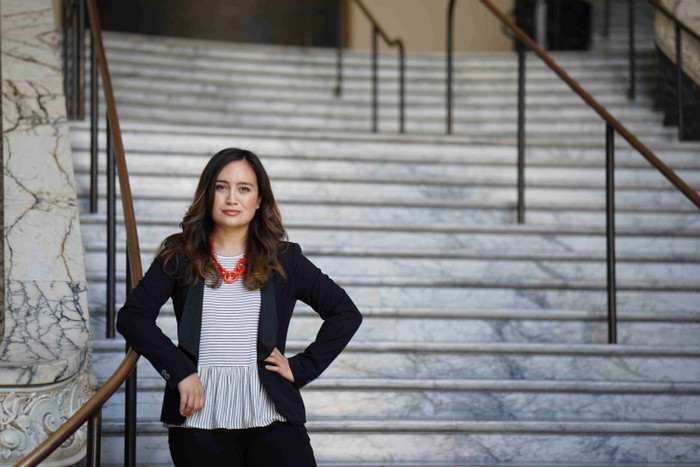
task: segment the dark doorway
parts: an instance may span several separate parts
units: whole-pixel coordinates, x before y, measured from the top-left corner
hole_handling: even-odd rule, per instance
[[[336,29],[337,11],[340,1],[334,0],[98,0],[102,24],[105,29],[150,34],[257,43],[330,47],[335,46],[337,38]]]

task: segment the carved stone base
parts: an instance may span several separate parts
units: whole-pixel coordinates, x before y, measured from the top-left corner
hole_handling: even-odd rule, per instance
[[[0,466],[13,465],[30,452],[54,432],[85,403],[94,392],[96,382],[89,358],[78,374],[67,380],[55,384],[42,386],[0,387]],[[73,465],[85,456],[86,436],[87,431],[85,425],[55,451],[46,461],[42,462],[42,466],[60,466]]]

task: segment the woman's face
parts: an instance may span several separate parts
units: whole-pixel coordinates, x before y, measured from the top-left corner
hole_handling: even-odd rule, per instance
[[[211,214],[216,229],[234,232],[242,230],[247,231],[249,225],[260,205],[260,200],[256,175],[246,161],[238,160],[229,163],[220,171],[216,178],[214,199]]]

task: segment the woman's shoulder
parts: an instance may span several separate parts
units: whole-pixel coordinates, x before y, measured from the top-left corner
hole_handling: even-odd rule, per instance
[[[287,263],[292,262],[301,254],[301,248],[299,244],[293,242],[285,241],[280,241],[278,249],[278,256],[279,260],[283,263]]]
[[[182,242],[181,233],[177,233],[169,236],[163,240],[154,257],[154,263],[159,264],[170,276],[180,277],[189,266],[189,259],[182,246]]]

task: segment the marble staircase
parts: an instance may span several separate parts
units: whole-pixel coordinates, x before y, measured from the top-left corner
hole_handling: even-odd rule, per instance
[[[616,142],[619,345],[608,345],[606,328],[603,123],[534,59],[528,62],[528,73],[527,224],[515,224],[515,56],[509,53],[458,55],[456,136],[443,136],[443,55],[411,54],[408,61],[407,135],[395,135],[395,69],[392,57],[382,55],[381,134],[369,134],[368,55],[348,53],[345,94],[338,100],[333,95],[333,51],[214,43],[108,33],[106,41],[124,135],[144,264],[149,265],[158,242],[176,229],[208,156],[226,146],[246,147],[259,154],[266,165],[292,241],[300,242],[307,256],[348,290],[366,319],[345,353],[317,380],[304,389],[311,438],[320,466],[532,465],[600,466],[613,464],[698,465],[700,453],[700,213],[619,137]],[[560,63],[696,189],[700,186],[700,144],[678,142],[673,131],[661,127],[661,116],[648,110],[652,77],[651,42],[640,49],[640,98],[630,103],[624,97],[626,62],[614,29],[608,44],[597,40],[594,52],[553,54]],[[98,214],[87,214],[89,127],[74,121],[71,132],[93,332],[104,334],[105,285],[104,196]],[[157,421],[163,381],[143,358],[139,364],[138,463],[145,465],[169,464],[165,432]],[[123,395],[120,391],[105,407],[104,463],[122,462]],[[320,322],[310,308],[299,303],[290,330],[288,353],[297,353],[314,336]],[[93,366],[100,382],[109,376],[123,356],[124,340],[95,340]],[[159,325],[170,335],[176,335],[171,305],[162,310]],[[119,262],[118,304],[123,302],[124,264]],[[119,251],[123,252],[124,236],[119,230]]]

